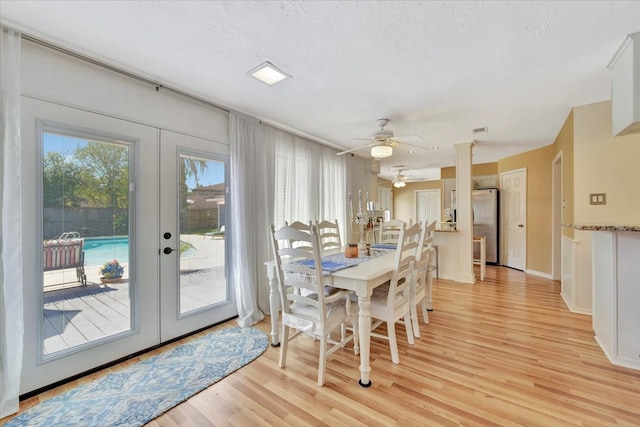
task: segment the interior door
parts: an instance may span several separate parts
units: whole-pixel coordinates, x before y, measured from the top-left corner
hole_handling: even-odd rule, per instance
[[[522,169],[501,174],[502,211],[503,249],[504,247],[502,265],[524,271],[526,267],[526,190],[527,181],[525,169]]]
[[[160,233],[159,240],[161,303],[161,340],[166,341],[233,317],[237,314],[233,289],[227,279],[226,253],[231,237],[226,229],[228,202],[228,170],[229,150],[227,145],[163,130],[160,135],[161,143],[160,208]]]
[[[430,190],[422,190],[416,191],[415,207],[416,213],[416,220],[430,223],[435,220],[440,222],[441,218],[441,193],[439,189],[434,189]]]

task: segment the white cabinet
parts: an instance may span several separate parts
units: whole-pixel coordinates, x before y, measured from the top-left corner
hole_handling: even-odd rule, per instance
[[[640,32],[627,36],[608,66],[612,71],[612,130],[614,136],[628,135],[634,133],[640,133]]]
[[[611,362],[615,364],[640,370],[640,261],[640,232],[593,231],[592,235],[593,269],[593,326],[597,341]]]

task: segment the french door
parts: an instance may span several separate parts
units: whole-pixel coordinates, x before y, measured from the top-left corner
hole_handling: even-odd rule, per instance
[[[228,146],[78,109],[23,97],[22,103],[23,179],[23,196],[24,310],[25,333],[21,395],[234,316],[236,311],[232,289],[227,282],[226,251],[230,237],[225,231],[227,195]]]
[[[228,156],[225,152],[227,146],[201,139],[163,130],[160,135],[161,142],[160,207],[160,285],[161,340],[166,341],[206,326],[231,318],[237,314],[232,287],[227,280],[226,250],[229,240],[226,230],[228,203]]]

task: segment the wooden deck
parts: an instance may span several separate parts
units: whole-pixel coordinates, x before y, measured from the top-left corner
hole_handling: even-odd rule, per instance
[[[105,338],[129,330],[131,321],[131,305],[129,281],[127,276],[128,266],[125,262],[125,277],[118,283],[101,284],[97,266],[86,266],[87,286],[82,286],[75,279],[76,275],[75,268],[44,273],[44,284],[43,311],[44,355],[48,355],[59,351]],[[224,262],[224,240],[206,239],[198,235],[182,235],[181,239],[188,241],[197,248],[194,253],[181,259],[180,265],[181,269],[180,308],[183,313],[228,299]]]

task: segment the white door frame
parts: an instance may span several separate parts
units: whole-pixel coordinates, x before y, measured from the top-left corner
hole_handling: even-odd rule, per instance
[[[564,205],[563,182],[563,154],[561,150],[553,160],[552,165],[552,252],[552,269],[551,273],[554,280],[561,280],[562,274],[562,256],[561,252],[562,240],[562,221]]]

